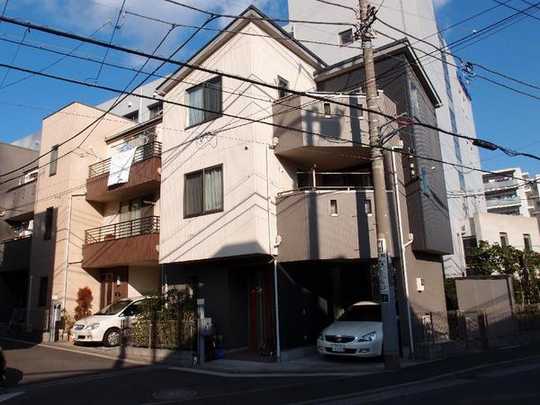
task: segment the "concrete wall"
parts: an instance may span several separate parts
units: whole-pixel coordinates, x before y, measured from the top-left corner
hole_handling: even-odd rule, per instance
[[[207,132],[245,121],[224,117],[186,130],[187,109],[175,105],[165,112],[163,119],[164,134],[163,139],[161,202],[160,262],[166,263],[259,253],[271,253],[276,235],[275,205],[274,196],[280,191],[291,189],[294,183],[287,170],[279,162],[271,149],[274,128],[260,124],[250,124],[232,131],[209,135],[192,142],[187,141]],[[236,35],[222,47],[214,51],[201,65],[270,83],[275,83],[278,75],[289,81],[291,88],[299,90],[312,90],[315,86],[312,76],[315,69],[275,40],[259,36]],[[219,164],[223,164],[224,190],[224,212],[188,219],[183,218],[184,174]],[[272,114],[272,103],[248,98],[277,99],[277,92],[223,77],[223,109],[228,114],[247,116],[256,119]],[[186,103],[188,85],[181,83],[166,95],[166,99]],[[191,72],[186,79],[190,82],[203,82],[212,76],[199,72]],[[250,22],[242,31],[250,34],[267,35],[260,27]],[[248,97],[240,97],[226,92],[242,92]]]
[[[31,308],[36,308],[40,277],[48,277],[50,295],[56,296],[69,312],[73,313],[78,288],[90,287],[94,297],[94,310],[99,307],[100,291],[97,274],[83,270],[81,264],[85,230],[101,225],[101,214],[98,209],[87,202],[84,196],[89,165],[106,158],[106,149],[105,138],[134,124],[123,118],[111,115],[92,128],[93,132],[81,146],[81,140],[90,133],[87,129],[81,136],[61,146],[59,150],[59,157],[72,150],[75,150],[57,161],[57,175],[49,176],[49,167],[50,155],[40,159],[40,167],[36,191],[35,220],[35,232],[32,245],[31,266],[32,287],[31,296]],[[41,147],[40,154],[50,151],[51,147],[64,141],[83,129],[103,113],[99,110],[77,103],[73,103],[54,114],[45,118],[43,122]],[[51,240],[44,240],[45,222],[45,213],[48,207],[53,207],[54,211],[53,231]],[[63,294],[67,276],[67,294]],[[71,219],[69,213],[70,202],[72,204]]]
[[[484,214],[478,214],[474,216],[475,237],[479,241],[485,241],[493,244],[495,243],[500,244],[500,233],[504,232],[508,234],[508,244],[520,250],[524,250],[524,234],[529,234],[531,237],[532,249],[540,253],[540,234],[536,218],[532,217],[525,217],[488,213]]]
[[[160,292],[160,287],[161,275],[159,266],[129,266],[128,275],[128,297],[137,297],[149,294],[154,294]]]

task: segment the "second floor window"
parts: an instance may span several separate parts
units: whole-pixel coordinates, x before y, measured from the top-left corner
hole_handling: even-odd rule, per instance
[[[527,251],[532,251],[531,235],[529,234],[523,234],[524,244],[524,250]]]
[[[59,145],[53,145],[51,149],[50,154],[49,175],[49,176],[53,176],[56,175],[57,171],[58,154],[59,150]]]
[[[223,166],[219,165],[194,172],[185,175],[184,190],[184,218],[188,218],[218,212],[223,210]]]
[[[285,79],[279,76],[278,77],[278,86],[279,88],[278,93],[278,97],[281,98],[285,97],[290,93],[287,91],[289,88],[289,82]]]
[[[148,105],[149,115],[149,119],[152,119],[156,117],[162,113],[163,109],[163,102],[161,101],[158,102],[153,104],[149,106]]]
[[[509,246],[508,238],[508,234],[504,232],[501,232],[500,235],[500,243],[502,248]]]
[[[339,33],[339,37],[340,45],[344,46],[347,45],[352,44],[354,41],[354,37],[352,28],[347,30],[346,30]]]
[[[205,82],[191,88],[187,90],[188,100],[189,107],[196,107],[188,109],[188,127],[198,125],[215,119],[222,115],[222,79],[220,75]]]

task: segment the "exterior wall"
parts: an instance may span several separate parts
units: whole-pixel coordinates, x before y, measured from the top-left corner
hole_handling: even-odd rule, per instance
[[[88,286],[92,290],[94,298],[94,309],[99,306],[100,290],[97,274],[83,270],[81,264],[85,230],[98,226],[101,222],[101,214],[98,209],[87,202],[84,196],[89,165],[97,161],[104,160],[106,151],[105,137],[133,125],[131,121],[111,115],[99,123],[82,146],[78,147],[82,139],[90,133],[88,129],[79,137],[59,147],[59,157],[71,150],[76,151],[57,160],[57,174],[49,177],[49,155],[41,159],[36,192],[35,218],[35,232],[32,246],[31,265],[31,280],[32,290],[30,294],[31,310],[36,309],[40,277],[48,277],[50,296],[56,297],[69,312],[73,313],[78,288]],[[77,103],[73,103],[43,120],[41,154],[50,151],[52,146],[57,145],[81,130],[102,114],[100,110]],[[54,207],[52,240],[44,240],[45,224],[45,213],[48,207]],[[67,294],[63,293],[67,283]],[[70,203],[72,207],[70,217]]]
[[[373,191],[327,191],[313,192],[299,192],[279,199],[277,207],[277,222],[278,232],[281,239],[279,251],[279,262],[337,259],[368,259],[377,258],[377,237],[375,231],[375,214],[365,214],[365,203],[368,199],[374,208],[373,197]],[[332,215],[330,211],[330,200],[337,200],[338,215]]]
[[[160,279],[161,275],[159,266],[129,266],[128,275],[128,297],[133,298],[143,296],[149,294],[154,294],[160,291]]]
[[[509,245],[521,250],[525,249],[523,235],[528,233],[531,237],[532,250],[540,252],[540,234],[536,218],[505,215],[499,214],[487,213],[485,214],[478,214],[474,216],[475,236],[478,241],[485,241],[493,244],[495,243],[500,244],[500,232],[507,232]]]
[[[12,145],[19,146],[24,148],[31,149],[39,152],[41,140],[41,131],[38,131],[34,133],[23,137],[16,140],[11,143]]]
[[[159,100],[154,101],[146,98],[141,98],[134,95],[129,95],[126,99],[112,110],[111,113],[122,116],[138,111],[139,115],[137,123],[141,123],[149,120],[150,115],[148,107]],[[145,96],[153,96],[156,89],[165,79],[161,79],[154,80],[134,90],[133,93]],[[96,107],[106,111],[113,105],[116,100],[116,97],[100,104]]]
[[[435,48],[410,37],[410,41],[417,50],[429,77],[442,100],[442,106],[436,111],[437,125],[442,128],[452,129],[451,109],[455,113],[456,131],[470,136],[476,136],[471,100],[467,97],[461,97],[464,91],[459,82],[456,68],[449,65],[445,67],[441,61],[427,57],[424,52],[433,52]],[[385,22],[418,38],[423,38],[440,48],[444,40],[435,35],[439,30],[432,0],[387,0],[378,11],[378,17]],[[465,258],[461,240],[461,234],[470,230],[468,218],[478,212],[485,212],[485,206],[481,198],[475,199],[455,197],[448,200],[448,208],[451,227],[453,254],[445,256],[445,273],[450,276],[461,276],[465,271]],[[312,0],[289,0],[289,18],[294,19],[312,19],[332,21],[352,21],[356,18],[351,11]],[[440,134],[440,152],[444,161],[480,168],[479,151],[469,143],[461,140],[456,145],[452,137]],[[472,171],[465,173],[464,187],[460,184],[459,175],[455,167],[445,164],[437,169],[443,171],[446,190],[451,191],[460,191],[464,194],[478,193],[481,188],[481,173]],[[341,26],[328,26],[323,30],[312,25],[295,23],[289,26],[288,30],[294,32],[295,38],[327,42],[339,45],[339,32],[345,29]],[[358,56],[360,43],[356,42],[350,47],[344,47],[305,43],[310,48],[329,64],[337,63],[346,59]],[[378,47],[405,36],[376,21],[373,29],[389,36],[378,34],[373,45]],[[357,9],[358,4],[356,0],[344,0],[340,3]],[[392,63],[395,71],[400,64],[398,59]],[[448,62],[456,64],[451,56],[447,56]],[[441,58],[441,53],[435,53],[436,58]]]
[[[250,124],[229,132],[208,136],[191,143],[185,143],[194,137],[237,121],[223,117],[184,131],[186,124],[187,109],[174,106],[165,112],[163,119],[164,134],[163,141],[161,203],[160,263],[169,263],[250,254],[272,254],[276,234],[275,203],[274,196],[280,191],[291,190],[293,183],[287,171],[269,148],[273,138],[273,127],[260,124]],[[312,77],[314,68],[304,62],[273,39],[256,36],[237,35],[210,56],[202,65],[215,69],[230,72],[246,77],[254,77],[264,82],[275,83],[278,74],[289,81],[292,88],[299,90],[312,90],[315,86]],[[183,202],[184,174],[218,164],[223,164],[224,194],[224,212],[188,219],[183,218]],[[226,113],[261,118],[272,113],[272,103],[228,94],[224,91],[243,92],[247,95],[259,98],[277,98],[277,92],[248,85],[244,82],[223,78],[223,108]],[[166,95],[166,99],[185,103],[187,99],[185,91],[189,86],[182,82]],[[211,77],[205,73],[192,72],[185,78],[190,82],[203,82]],[[266,34],[251,22],[242,31],[259,35]]]
[[[510,168],[495,171],[497,175],[487,174],[483,176],[483,184],[487,208],[487,212],[498,214],[505,214],[518,215],[526,217],[531,217],[531,210],[530,201],[529,196],[533,191],[530,186],[524,186],[524,183],[515,178],[527,180],[529,179],[528,173],[524,172],[519,168]],[[513,195],[516,197],[508,198],[509,195]]]

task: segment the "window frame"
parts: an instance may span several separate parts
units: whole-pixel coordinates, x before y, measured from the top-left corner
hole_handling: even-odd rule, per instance
[[[139,110],[135,110],[123,115],[123,118],[127,119],[133,122],[138,123],[139,121],[140,112]]]
[[[352,28],[349,28],[338,33],[338,36],[340,44],[338,45],[342,46],[346,46],[354,43],[355,39],[354,38],[354,32]],[[351,34],[350,38],[351,38],[350,42],[344,42],[343,39],[343,34],[347,33],[350,32]]]
[[[278,96],[278,100],[286,97],[290,95],[290,94],[291,93],[286,90],[290,90],[290,82],[281,76],[279,74],[277,77]],[[285,94],[281,95],[283,91]],[[281,85],[284,84],[284,86]]]
[[[147,109],[149,113],[149,119],[153,119],[163,114],[164,105],[162,100],[161,100],[147,106]],[[154,113],[152,112],[157,111]]]
[[[186,109],[186,119],[187,125],[183,128],[186,130],[194,128],[198,126],[215,120],[223,116],[223,80],[221,75],[217,75],[205,81],[193,86],[189,88],[185,91],[187,97],[186,104],[188,106]],[[205,86],[214,81],[219,81],[220,87],[220,108],[219,112],[213,112],[214,115],[207,117],[206,114],[210,114],[210,111],[203,111],[205,114],[205,118],[201,121],[193,124],[190,122],[189,115],[190,108],[189,104],[190,100],[190,93],[196,90],[201,87]],[[209,110],[205,105],[202,109]],[[203,90],[203,100],[205,99]]]
[[[525,234],[527,233],[523,234],[524,247],[524,251],[525,251],[529,252],[533,250],[532,247],[532,243],[531,234]]]
[[[59,150],[59,145],[57,144],[52,146],[50,152],[49,173],[49,177],[51,177],[56,175],[58,170]]]
[[[499,232],[499,236],[500,246],[504,248],[509,246],[508,232]]]
[[[223,164],[219,164],[211,166],[205,168],[187,173],[184,174],[184,184],[183,191],[184,195],[183,200],[183,218],[186,219],[199,217],[216,213],[223,212],[224,210],[224,175]],[[221,170],[222,181],[221,182],[221,193],[222,199],[220,208],[206,211],[204,209],[205,202],[205,198],[204,175],[206,171],[214,170],[218,168]],[[198,175],[196,174],[201,174],[202,178],[201,212],[194,214],[186,214],[186,201],[188,193],[186,189],[187,185],[186,180],[188,176]]]

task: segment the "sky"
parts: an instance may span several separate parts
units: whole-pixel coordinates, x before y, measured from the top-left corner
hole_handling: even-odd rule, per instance
[[[0,69],[0,141],[9,142],[40,129],[42,118],[74,100],[89,104],[96,104],[114,97],[115,94],[38,77],[27,78],[28,74]],[[540,155],[540,135],[537,131],[537,122],[540,104],[540,91],[494,77],[498,80],[539,97],[535,99],[494,85],[478,78],[472,78],[469,87],[472,96],[478,136],[502,145]],[[34,31],[29,32],[6,23],[0,23],[0,62],[40,70],[54,63],[46,72],[119,88],[126,85],[133,77],[132,73],[104,66],[100,73],[99,65],[67,58],[57,62],[62,57],[44,51],[16,46],[19,41],[69,52],[79,45],[77,42],[64,40]],[[523,16],[507,28],[475,44],[451,50],[463,59],[481,64],[505,74],[540,86],[540,79],[537,74],[540,70],[540,9],[530,9],[533,17]],[[8,0],[5,15],[109,41],[123,0]],[[113,42],[150,53],[168,29],[168,25],[125,14],[119,19]],[[200,25],[205,17],[199,13],[187,10],[160,0],[126,0],[126,10],[184,24]],[[498,4],[498,0],[434,0],[441,29]],[[502,6],[486,14],[444,32],[449,43],[516,12],[508,7]],[[540,161],[524,158],[509,158],[499,152],[481,151],[482,167],[489,170],[506,167],[522,167],[531,174],[540,173]],[[237,14],[250,4],[253,0],[183,0],[198,7],[226,14]],[[273,18],[287,18],[287,0],[256,0],[252,2]],[[185,28],[176,28],[157,53],[165,56],[193,31]],[[144,62],[139,58],[110,51],[107,56],[107,62],[136,67]],[[186,59],[212,37],[211,31],[198,35],[177,59]],[[85,44],[76,48],[76,54],[101,59],[106,55],[103,49]],[[509,0],[508,6],[524,10],[532,0]],[[221,19],[212,23],[213,28],[223,27],[228,20]],[[161,69],[160,74],[169,73],[174,67]],[[3,8],[5,0],[0,0],[0,13]]]

